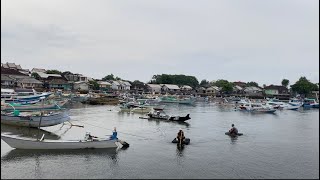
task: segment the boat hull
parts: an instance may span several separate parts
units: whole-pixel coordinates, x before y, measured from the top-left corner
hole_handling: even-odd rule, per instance
[[[41,122],[40,127],[54,126],[55,125],[60,124],[66,121],[70,120],[70,118],[67,112],[65,110],[64,112],[56,113],[51,114],[47,116],[37,116],[22,116],[6,115],[2,114],[1,117],[1,123],[4,124],[17,126],[32,127],[39,127],[39,123],[41,118]]]
[[[13,105],[13,106],[7,105],[3,107],[1,107],[1,110],[8,111],[13,110],[13,107],[15,108],[14,109],[19,110],[34,110],[51,109],[58,109],[67,103],[69,101],[60,101],[55,104],[47,104],[43,105],[40,103],[32,105],[22,105],[16,106],[18,105]]]
[[[47,140],[39,141],[35,140],[18,138],[2,135],[1,134],[1,139],[3,140],[10,146],[17,149],[80,149],[97,148],[101,149],[102,148],[116,148],[118,147],[117,142],[117,140],[111,140],[91,141],[45,141]]]

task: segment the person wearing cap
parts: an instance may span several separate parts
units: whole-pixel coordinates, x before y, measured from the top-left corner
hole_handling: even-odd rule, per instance
[[[178,131],[177,135],[177,139],[179,143],[182,142],[185,138],[184,133],[180,127],[179,133]]]
[[[233,127],[229,130],[230,135],[237,135],[238,134],[238,130],[235,126],[234,128],[234,124],[230,125]]]

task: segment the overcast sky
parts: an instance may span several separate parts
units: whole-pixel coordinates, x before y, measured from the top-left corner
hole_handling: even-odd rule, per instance
[[[305,76],[313,82],[319,82],[319,0],[133,0],[11,0],[1,0],[1,62],[13,62],[31,70],[33,67],[80,73],[93,78],[101,78],[111,73],[123,79],[147,82],[156,74],[182,74],[195,76],[199,81],[203,79],[210,80],[225,79],[231,81],[255,81],[261,84],[280,84],[283,78],[289,79],[291,84],[297,81],[300,76]]]

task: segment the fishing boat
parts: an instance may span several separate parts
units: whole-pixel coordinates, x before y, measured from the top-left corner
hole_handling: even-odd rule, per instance
[[[274,108],[267,105],[263,105],[262,103],[254,103],[248,102],[250,103],[243,103],[239,106],[238,107],[239,110],[244,111],[255,113],[273,113],[277,110],[275,109]]]
[[[68,99],[64,99],[66,100],[54,101],[52,100],[44,102],[44,104],[43,104],[39,102],[35,104],[31,104],[15,103],[6,103],[1,105],[1,110],[4,111],[23,110],[32,110],[49,109],[58,109],[64,106],[69,100]]]
[[[42,127],[53,126],[59,124],[60,124],[69,120],[70,120],[70,118],[67,110],[63,109],[59,109],[61,110],[53,111],[54,110],[39,112],[41,111],[25,112],[20,112],[19,110],[15,110],[12,112],[7,112],[1,111],[1,123],[4,124],[17,126],[34,127],[38,127],[41,121],[41,123],[40,127]]]
[[[95,148],[99,149],[104,148],[116,148],[121,146],[128,146],[130,145],[125,142],[117,139],[103,139],[95,138],[93,139],[85,138],[82,140],[45,140],[43,135],[40,140],[27,138],[15,137],[1,134],[1,139],[5,141],[7,144],[13,148],[20,149],[44,149],[48,150],[53,149],[82,149]]]
[[[194,104],[196,99],[190,98],[192,97],[186,98],[179,98],[179,99],[175,97],[171,96],[162,96],[164,97],[159,97],[159,101],[162,103],[173,103],[186,104],[190,104],[188,105]]]
[[[319,108],[319,103],[317,103],[315,99],[307,98],[305,98],[302,106],[305,108]]]
[[[172,121],[176,121],[183,122],[187,120],[191,119],[188,113],[185,117],[181,116],[183,117],[177,116],[170,116],[164,113],[166,112],[162,111],[152,111],[154,112],[150,112],[146,115],[150,118],[157,119],[159,119]]]
[[[289,104],[293,106],[302,106],[303,103],[302,100],[295,98],[291,98],[288,103]]]
[[[147,113],[153,110],[153,108],[151,107],[145,106],[141,105],[143,106],[139,106],[131,109],[131,112],[136,113]]]
[[[53,93],[49,92],[38,93],[33,89],[15,89],[17,90],[9,89],[2,89],[0,90],[4,92],[2,93],[1,94],[1,99],[5,101],[6,103],[15,102],[27,102],[31,101],[40,100],[41,97],[47,98],[48,97]]]

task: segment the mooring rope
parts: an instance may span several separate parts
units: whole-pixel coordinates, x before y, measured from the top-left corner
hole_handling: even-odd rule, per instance
[[[116,131],[120,133],[129,135],[137,137],[142,138],[145,140],[154,140],[151,138],[149,138],[142,136],[135,135],[130,133],[126,133],[121,131]],[[112,130],[110,131],[114,130],[112,129],[105,128],[100,125],[101,126],[90,124],[91,123],[82,122],[81,120],[81,124],[82,123],[93,126],[94,127],[96,127],[107,130]]]

